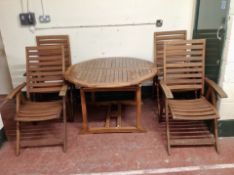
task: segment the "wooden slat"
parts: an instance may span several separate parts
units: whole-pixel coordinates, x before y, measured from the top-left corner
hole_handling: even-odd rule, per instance
[[[45,82],[50,81],[54,81],[61,80],[63,78],[60,74],[60,76],[50,76],[36,77],[32,77],[30,80],[30,81],[35,82],[40,81],[38,82],[42,81],[46,81]]]
[[[188,72],[182,73],[177,73],[169,74],[167,70],[167,79],[171,79],[174,78],[172,79],[183,78],[201,78],[203,74],[201,73],[186,73]]]
[[[48,61],[44,62],[46,61],[40,62],[31,62],[31,59],[30,62],[27,64],[31,67],[40,66],[57,66],[61,65],[61,59],[62,58],[58,58],[60,61]]]
[[[177,68],[192,67],[201,67],[204,65],[201,63],[186,63],[184,62],[180,63],[182,62],[176,63],[175,62],[171,64],[167,64],[167,68]]]
[[[190,69],[192,68],[187,68],[173,69],[167,69],[166,73],[187,73],[198,72],[202,72],[203,71],[202,67],[198,68],[200,67],[196,68],[197,67],[194,68]]]
[[[50,45],[48,46],[55,45],[63,45],[64,47],[64,51],[66,66],[66,70],[70,65],[71,67],[71,56],[70,47],[69,36],[67,35],[48,35],[46,36],[36,36],[37,45],[40,46],[46,46]]]
[[[187,79],[189,78],[184,79],[180,78],[181,79],[170,79],[172,80],[168,79],[167,78],[167,83],[169,86],[173,84],[179,84],[177,83],[182,84],[187,84],[194,83],[192,84],[202,83],[202,80],[200,79]]]
[[[173,146],[178,145],[176,146],[181,145],[182,147],[182,145],[186,146],[185,145],[189,146],[187,145],[195,145],[193,144],[200,145],[214,145],[215,142],[214,139],[201,138],[199,139],[185,139],[187,140],[181,139],[172,139],[170,142],[171,145]]]
[[[154,61],[158,68],[161,68],[162,65],[159,64],[162,59],[163,59],[162,54],[163,56],[163,45],[165,41],[180,40],[185,40],[187,37],[186,31],[184,30],[180,30],[176,31],[172,31],[156,32],[154,34]]]
[[[27,84],[27,93],[28,97],[30,97],[30,93],[38,93],[55,92],[59,92],[64,83],[64,79],[63,76],[65,68],[64,61],[64,55],[63,51],[62,46],[42,46],[40,47],[28,47],[26,48],[27,60],[26,64]],[[52,60],[49,59],[52,58]]]
[[[63,74],[62,70],[59,71],[55,70],[51,71],[53,70],[49,71],[39,71],[41,72],[37,71],[37,72],[32,71],[28,71],[27,75],[30,76],[37,76],[35,77],[40,76],[38,77],[43,76],[56,76],[61,75],[61,79],[62,81]]]
[[[133,127],[120,127],[122,128],[112,127],[107,128],[103,127],[99,127],[101,128],[90,128],[90,129],[86,131],[82,131],[80,132],[81,134],[94,133],[96,134],[101,133],[125,133],[140,132],[147,132],[144,130],[139,128]]]
[[[185,44],[187,45],[183,44],[179,45],[180,44],[176,45],[173,45],[169,47],[171,48],[167,48],[167,50],[168,52],[180,50],[185,50],[186,51],[194,49],[202,50],[203,48],[203,46],[201,45],[194,45],[190,44],[192,45]]]
[[[192,90],[201,89],[201,85],[186,85],[182,84],[184,85],[174,85],[168,86],[170,89],[175,90],[180,90],[181,89],[185,90],[190,89]]]
[[[204,88],[204,70],[205,44],[205,40],[188,40],[186,41],[166,41],[165,43],[164,68],[164,80],[166,84],[168,84],[169,88],[174,89],[172,90],[195,89],[200,89],[203,94]],[[195,55],[200,55],[198,56],[193,56]],[[194,81],[191,80],[194,79]]]
[[[30,82],[29,85],[31,87],[44,87],[57,86],[61,87],[64,83],[63,81],[59,82],[53,82],[39,83]]]
[[[32,147],[50,145],[50,146],[55,145],[61,145],[63,144],[63,140],[61,139],[51,138],[47,138],[45,139],[39,139],[35,141],[36,140],[21,141],[21,147]]]
[[[196,120],[202,120],[214,119],[218,118],[218,116],[217,112],[214,108],[205,98],[200,98],[202,99],[188,100],[170,100],[169,103],[172,114],[172,117],[175,119]]]
[[[60,66],[51,66],[47,67],[30,67],[30,72],[41,71],[61,71],[62,69],[62,67]]]
[[[39,93],[37,92],[43,93],[58,92],[61,90],[61,87],[54,87],[50,88],[29,88],[29,91],[32,93]]]

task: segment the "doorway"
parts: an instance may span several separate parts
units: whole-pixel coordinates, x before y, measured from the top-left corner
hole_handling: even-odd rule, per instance
[[[219,76],[220,66],[225,38],[227,26],[227,20],[230,2],[230,0],[197,0],[196,8],[195,23],[194,27],[193,36],[194,39],[198,39],[202,38],[206,39],[206,45],[205,72],[206,76],[215,81],[216,82],[218,82]]]

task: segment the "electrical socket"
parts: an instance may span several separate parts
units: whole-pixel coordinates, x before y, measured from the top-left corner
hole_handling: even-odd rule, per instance
[[[157,19],[156,22],[156,27],[162,27],[163,25],[163,20],[161,19]]]
[[[40,23],[49,23],[51,21],[50,16],[51,15],[40,15],[39,18]]]

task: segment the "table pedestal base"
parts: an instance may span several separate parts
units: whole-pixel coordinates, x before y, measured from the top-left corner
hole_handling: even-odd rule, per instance
[[[83,118],[82,129],[79,134],[91,134],[97,133],[95,134],[102,133],[124,133],[141,132],[145,132],[147,131],[143,129],[141,125],[141,88],[139,84],[138,86],[134,86],[118,88],[96,88],[80,88],[81,97],[82,115]],[[113,108],[111,101],[108,105],[108,112],[106,117],[105,126],[103,127],[97,127],[89,128],[88,126],[87,111],[85,95],[85,92],[97,92],[99,91],[131,91],[135,92],[135,101],[132,101],[132,104],[136,106],[136,126],[134,127],[123,127],[122,124],[122,117],[121,113],[122,113],[121,107],[121,103],[113,103],[118,106],[117,107],[115,112],[113,113]],[[110,126],[110,121],[112,117],[116,118],[116,126],[114,127]]]

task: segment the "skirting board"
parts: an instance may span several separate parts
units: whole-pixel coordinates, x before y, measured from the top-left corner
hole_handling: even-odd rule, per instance
[[[230,120],[220,120],[219,123],[219,137],[234,137],[234,119]]]
[[[0,148],[7,139],[6,138],[6,136],[4,130],[4,128],[0,129]]]

